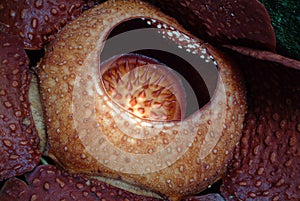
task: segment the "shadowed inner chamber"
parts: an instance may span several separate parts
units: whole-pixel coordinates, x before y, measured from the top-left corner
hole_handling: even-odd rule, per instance
[[[208,53],[207,49],[203,48],[199,42],[176,30],[173,27],[153,19],[140,19],[133,19],[123,22],[114,28],[108,36],[100,56],[100,71],[102,83],[106,92],[113,101],[135,115],[141,118],[160,121],[181,120],[189,116],[209,102],[214,93],[218,79],[218,72],[217,65],[212,56]]]

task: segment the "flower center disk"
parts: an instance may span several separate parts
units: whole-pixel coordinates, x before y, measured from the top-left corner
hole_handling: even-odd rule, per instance
[[[180,80],[176,75],[174,71],[163,64],[151,58],[137,54],[124,54],[109,59],[101,64],[100,71],[101,71],[103,84],[106,91],[110,98],[116,103],[123,108],[140,118],[157,121],[166,120],[179,120],[184,117],[185,109],[185,97],[184,88]]]

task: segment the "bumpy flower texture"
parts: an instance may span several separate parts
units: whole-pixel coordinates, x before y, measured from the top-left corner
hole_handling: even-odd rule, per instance
[[[77,0],[73,1],[59,0],[25,0],[17,1],[1,0],[0,6],[0,200],[176,200],[196,201],[249,200],[300,200],[300,61],[285,57],[276,52],[276,38],[267,10],[258,0],[195,1],[191,0],[107,0]],[[197,57],[197,65],[216,70],[218,78],[212,90],[204,84],[206,80],[186,61],[166,53],[163,44],[156,49],[151,46],[157,34],[171,47]],[[107,44],[125,33],[134,33],[143,30],[156,30],[150,37],[139,41],[143,36],[135,37],[135,44],[152,47],[145,50],[136,49],[115,54],[116,46],[112,54],[102,61]],[[188,114],[191,96],[182,77],[192,84],[199,105]],[[217,181],[222,184],[209,190]]]

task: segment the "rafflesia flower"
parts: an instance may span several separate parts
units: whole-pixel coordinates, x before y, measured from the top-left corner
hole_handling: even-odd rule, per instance
[[[1,106],[1,155],[0,178],[3,182],[0,198],[4,200],[181,200],[300,200],[299,145],[300,121],[299,113],[300,83],[300,62],[275,53],[276,41],[267,11],[258,1],[222,1],[214,2],[181,0],[171,1],[121,1],[78,1],[70,3],[62,1],[42,1],[6,2],[0,3],[1,47],[1,86],[0,90]],[[200,192],[208,188],[221,179],[222,183],[213,193],[200,196]],[[41,155],[53,165],[39,165]],[[45,53],[31,50],[45,48]],[[42,57],[36,68],[34,63]]]

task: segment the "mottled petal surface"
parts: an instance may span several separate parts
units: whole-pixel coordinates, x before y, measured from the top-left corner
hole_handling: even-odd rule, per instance
[[[38,166],[32,173],[26,175],[26,179],[28,186],[21,180],[14,178],[7,181],[0,193],[0,200],[17,200],[21,201],[28,200],[41,200],[45,201],[62,200],[91,201],[101,200],[118,201],[154,201],[160,199],[146,197],[134,194],[99,181],[95,179],[89,179],[89,180],[82,175],[70,175],[57,169],[55,166],[47,165]]]
[[[224,200],[221,196],[220,194],[206,194],[208,195],[197,196],[193,196],[186,199],[183,201],[224,201]]]
[[[300,200],[300,110],[300,72],[295,69],[289,69],[284,66],[277,64],[255,60],[243,57],[241,61],[244,65],[248,88],[248,114],[246,118],[243,134],[228,175],[223,180],[222,194],[229,200]]]
[[[276,44],[275,34],[271,24],[270,18],[266,9],[259,1],[253,0],[238,0],[234,1],[230,0],[217,1],[193,0],[166,0],[162,1],[154,0],[150,0],[161,7],[163,11],[180,21],[183,26],[197,34],[201,38],[215,44],[231,44],[250,47],[270,50],[274,51]]]
[[[29,106],[28,93],[31,76],[29,69],[29,61],[23,48],[22,42],[19,37],[0,32],[0,181],[10,177],[22,174],[33,169],[39,161],[40,155],[38,148],[39,139],[33,120]]]
[[[66,1],[67,0],[60,1],[52,0],[48,1],[42,0],[28,0],[30,1],[23,0],[19,2],[9,0],[5,0],[0,2],[0,23],[4,28],[8,29],[10,33],[17,34],[22,38],[27,49],[41,49],[44,44],[54,38],[54,34],[62,28],[66,24],[70,21],[75,18],[82,13],[82,9],[84,4],[84,0]]]

